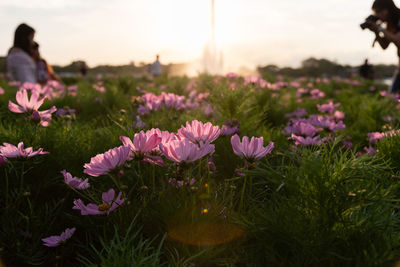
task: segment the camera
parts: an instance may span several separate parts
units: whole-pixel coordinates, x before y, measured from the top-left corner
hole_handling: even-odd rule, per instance
[[[379,18],[373,15],[369,15],[371,16],[368,16],[362,24],[360,24],[361,29],[364,30],[368,27],[368,23],[371,22],[376,23],[379,19]]]

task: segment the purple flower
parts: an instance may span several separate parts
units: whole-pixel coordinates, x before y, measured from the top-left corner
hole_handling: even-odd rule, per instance
[[[178,131],[178,135],[187,139],[194,143],[204,142],[205,144],[206,142],[210,143],[217,139],[220,135],[220,131],[219,126],[213,126],[210,121],[204,124],[203,123],[196,120],[195,120],[190,123],[186,121],[186,127],[182,126],[181,127]]]
[[[315,115],[311,115],[310,117],[310,121],[314,126],[318,127],[327,128],[335,132],[335,131],[345,129],[346,127],[342,121],[340,121],[336,123],[334,118],[333,118],[329,116]]]
[[[318,129],[315,128],[313,124],[311,124],[308,120],[304,119],[298,119],[296,120],[292,120],[290,124],[286,127],[283,133],[289,135],[294,134],[299,135],[310,136],[314,136],[316,133]]]
[[[308,93],[309,90],[307,89],[302,88],[298,88],[296,94],[297,98],[298,98],[302,97],[302,95]]]
[[[299,118],[303,117],[307,115],[307,111],[303,108],[299,108],[294,111],[290,113],[285,114],[285,118],[290,118],[295,117]]]
[[[305,138],[301,136],[297,136],[293,134],[292,133],[291,138],[296,141],[295,142],[296,145],[306,146],[313,145],[320,145],[326,140],[325,138],[321,140],[319,135],[314,137],[307,137]]]
[[[344,119],[345,116],[344,112],[336,110],[334,113],[334,118],[339,121]]]
[[[147,153],[151,152],[153,150],[158,146],[162,139],[163,138],[159,137],[156,133],[150,132],[146,132],[142,131],[140,132],[135,134],[133,140],[133,141],[129,138],[125,136],[120,136],[120,140],[123,142],[124,146],[125,146],[129,147],[135,156],[142,156]]]
[[[344,146],[345,147],[349,149],[351,149],[353,146],[353,142],[352,144],[351,139],[348,135],[348,137],[342,141]]]
[[[233,72],[230,72],[226,74],[226,77],[229,78],[235,78],[239,76],[237,74]]]
[[[61,117],[69,115],[74,115],[76,111],[75,109],[71,109],[67,108],[66,109],[60,108],[62,109],[58,109],[55,114],[57,116],[61,116]]]
[[[160,142],[160,149],[165,157],[172,161],[177,163],[186,162],[192,162],[197,160],[205,156],[205,155],[214,153],[215,149],[214,145],[207,143],[203,143],[195,144],[191,142],[187,139],[181,140],[174,140],[164,144]]]
[[[228,120],[225,125],[224,124],[221,128],[221,132],[220,135],[223,136],[229,136],[235,134],[239,134],[240,132],[239,125],[240,125],[239,121],[235,120]]]
[[[0,155],[1,155],[8,158],[16,158],[20,157],[25,158],[29,158],[38,155],[45,154],[49,154],[49,152],[47,152],[43,151],[43,148],[39,148],[37,151],[33,151],[33,147],[29,147],[24,149],[24,145],[23,142],[20,142],[17,147],[11,144],[7,143],[3,143],[3,144],[0,148]]]
[[[39,98],[39,92],[33,90],[30,99],[28,99],[28,94],[27,90],[19,90],[16,94],[16,98],[18,105],[13,103],[14,102],[9,101],[9,110],[15,113],[24,113],[32,111],[37,111],[39,108],[43,103],[45,99],[45,97],[41,98]]]
[[[72,175],[64,169],[64,170],[61,171],[61,174],[63,174],[65,183],[71,187],[79,190],[83,190],[89,188],[90,186],[88,179],[86,179],[84,180],[76,177],[72,177]]]
[[[334,105],[332,100],[329,100],[328,104],[323,104],[321,105],[317,104],[317,107],[320,112],[324,112],[331,113],[331,114],[335,112],[337,107],[340,106],[340,103],[335,104]]]
[[[101,93],[105,93],[106,91],[105,86],[104,88],[103,83],[104,82],[101,81],[97,82],[97,83],[93,85],[93,88],[97,91]]]
[[[367,147],[364,147],[364,149],[369,156],[373,156],[375,153],[375,149],[371,146]]]
[[[256,84],[258,83],[260,78],[256,76],[248,76],[244,78],[244,83],[245,85],[252,84]]]
[[[235,135],[231,137],[231,142],[234,153],[240,157],[250,161],[257,161],[264,157],[272,151],[274,147],[274,143],[272,141],[264,148],[264,141],[263,137],[252,137],[249,142],[249,137],[245,136],[243,137],[241,142],[239,137],[236,133]]]
[[[6,165],[8,163],[8,159],[4,156],[0,155],[0,167]]]
[[[373,144],[377,143],[375,142],[385,137],[385,133],[377,132],[370,132],[372,133],[367,133],[368,139],[369,137],[369,141],[372,145]]]
[[[121,146],[109,150],[102,154],[99,154],[94,157],[92,157],[90,163],[84,163],[84,169],[85,167],[84,173],[88,174],[95,177],[105,174],[121,166],[128,160],[129,160],[130,148],[126,146]]]
[[[49,247],[54,247],[58,246],[62,243],[69,239],[74,233],[76,229],[75,227],[73,228],[68,228],[58,236],[49,236],[51,237],[44,238],[41,240],[45,243],[42,245]]]
[[[318,89],[314,89],[310,91],[311,97],[311,99],[316,99],[314,100],[323,99],[321,98],[325,97],[325,93]]]
[[[110,212],[114,210],[118,207],[123,204],[126,199],[121,199],[122,192],[121,194],[121,191],[115,199],[115,193],[114,189],[110,188],[107,192],[103,192],[102,195],[102,204],[98,204],[98,205],[91,203],[87,205],[85,205],[81,199],[74,200],[74,204],[73,209],[79,210],[81,211],[81,215],[98,215],[105,214],[109,215]]]
[[[176,188],[179,188],[185,185],[190,186],[192,186],[196,181],[196,179],[194,178],[188,178],[185,180],[177,180],[174,178],[170,178],[167,182]]]
[[[133,128],[138,129],[144,128],[146,125],[141,119],[139,115],[136,115],[136,121],[133,122]]]

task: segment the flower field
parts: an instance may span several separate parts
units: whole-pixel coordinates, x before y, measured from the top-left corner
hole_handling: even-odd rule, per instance
[[[8,83],[0,78],[0,259],[7,266],[340,266],[394,266],[400,258],[400,161],[400,96],[387,94],[385,86],[364,81],[339,78],[242,77],[230,72],[225,76],[200,75],[195,78],[162,76],[155,79],[111,76],[84,79],[71,77],[44,85]]]

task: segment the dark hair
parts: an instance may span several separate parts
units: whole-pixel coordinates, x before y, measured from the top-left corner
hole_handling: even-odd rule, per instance
[[[36,32],[35,31],[32,27],[31,27],[24,23],[23,23],[19,25],[15,31],[13,48],[14,47],[17,47],[23,50],[30,55],[31,54],[30,49],[30,45],[31,45],[28,37]]]
[[[372,6],[372,9],[377,11],[381,10],[386,9],[388,10],[389,14],[388,26],[395,27],[396,27],[397,24],[399,19],[400,19],[400,10],[395,4],[393,1],[394,0],[375,0]]]

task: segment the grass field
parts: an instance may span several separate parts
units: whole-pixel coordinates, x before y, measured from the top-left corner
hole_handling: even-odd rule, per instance
[[[43,88],[19,87],[0,80],[4,93],[0,95],[0,142],[17,146],[20,142],[36,151],[40,148],[49,153],[30,157],[10,156],[4,147],[0,161],[0,257],[6,266],[254,266],[393,266],[400,257],[400,165],[399,108],[398,95],[387,95],[385,86],[364,81],[335,78],[327,79],[267,77],[241,77],[232,74],[225,76],[200,75],[196,78],[160,76],[156,79],[124,77],[83,78],[65,78],[62,85],[56,84]],[[243,137],[264,137],[259,152],[273,141],[273,150],[258,158],[245,149],[235,154],[232,145],[236,133],[245,147]],[[8,101],[17,104],[16,96],[18,90],[46,98],[41,106],[22,113],[11,112]],[[128,147],[129,158],[114,153],[115,159],[107,162],[111,167],[97,175],[93,157],[106,157],[119,146],[120,152]],[[216,128],[201,141],[189,137],[197,131],[189,129],[195,120]],[[54,239],[53,246],[47,247],[42,239],[60,234],[68,228],[76,230],[66,240]],[[80,179],[81,189],[66,184],[62,170]],[[58,109],[50,117],[36,112],[50,109],[53,105]],[[168,154],[176,146],[193,149],[186,157],[180,149]],[[121,135],[133,140],[131,147],[121,141]],[[103,192],[108,192],[111,200],[104,200]],[[79,199],[87,206],[76,207]],[[145,135],[152,128],[159,130]],[[85,178],[90,185],[83,186]]]

